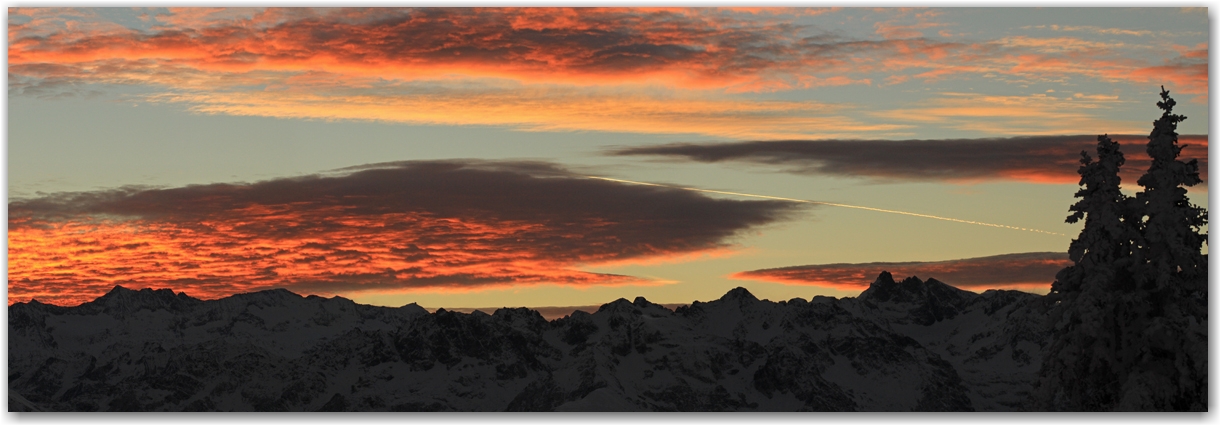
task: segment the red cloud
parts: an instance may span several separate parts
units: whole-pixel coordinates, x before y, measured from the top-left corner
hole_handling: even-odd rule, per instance
[[[150,71],[179,67],[222,72],[278,71],[283,72],[319,71],[400,79],[441,78],[451,75],[510,78],[535,82],[587,83],[590,77],[612,77],[621,81],[656,81],[695,87],[734,85],[751,81],[764,70],[796,66],[800,60],[790,52],[797,38],[793,25],[771,19],[737,19],[732,12],[706,9],[540,8],[459,8],[450,9],[345,9],[322,13],[299,10],[283,13],[277,8],[251,16],[237,15],[222,21],[210,15],[199,20],[177,19],[174,26],[155,31],[57,32],[46,36],[22,37],[22,25],[13,25],[9,59],[12,64],[56,63],[65,64],[96,64],[116,60],[142,64]]]
[[[1066,253],[1037,252],[1012,254],[934,262],[917,262],[808,265],[740,272],[730,276],[737,279],[758,280],[777,283],[819,286],[849,291],[866,289],[879,272],[886,271],[898,276],[919,276],[925,279],[933,278],[951,285],[975,291],[989,289],[1016,289],[1034,292],[1048,291],[1058,271],[1072,264]]]
[[[927,79],[970,73],[1059,79],[1067,75],[1143,83],[1168,79],[1184,93],[1207,95],[1206,46],[1180,49],[1164,64],[1129,59],[1117,52],[1122,46],[1066,37],[1040,38],[1019,36],[973,43],[944,42],[922,38],[917,30],[945,25],[927,20],[935,14],[921,13],[918,24],[900,25],[890,21],[876,23],[886,40],[848,39],[825,35],[794,22],[800,13],[725,9],[659,8],[385,8],[318,11],[310,9],[227,10],[185,8],[151,18],[167,24],[143,31],[111,25],[46,25],[46,19],[10,23],[9,64],[22,77],[30,65],[55,64],[73,67],[77,76],[91,82],[163,84],[178,88],[193,84],[197,73],[234,73],[237,80],[260,79],[267,85],[281,82],[287,74],[318,71],[353,77],[395,80],[448,79],[454,76],[506,78],[529,83],[565,83],[579,85],[652,83],[688,88],[709,88],[736,91],[776,90],[808,87],[807,76],[836,85],[864,81],[859,75],[874,72]],[[16,8],[16,15],[35,15],[30,9]]]
[[[279,287],[307,293],[330,294],[353,291],[395,291],[423,287],[462,290],[497,286],[546,283],[576,285],[642,283],[636,278],[578,271],[580,265],[652,259],[724,248],[726,239],[742,230],[778,219],[793,207],[787,203],[716,200],[681,190],[619,184],[572,177],[556,167],[535,163],[413,162],[361,168],[345,175],[272,180],[251,184],[219,184],[168,189],[135,189],[58,195],[10,203],[9,240],[9,303],[37,298],[41,301],[67,304],[87,301],[120,284],[129,287],[169,287],[203,298],[217,298],[235,293]]]
[[[891,39],[851,39],[798,23],[799,11],[683,8],[575,8],[179,9],[143,17],[153,26],[138,30],[109,22],[92,10],[13,8],[9,28],[9,93],[43,97],[97,94],[102,84],[139,85],[162,91],[142,96],[144,101],[181,103],[198,113],[319,119],[366,120],[451,125],[504,125],[529,130],[554,130],[694,133],[741,139],[831,137],[902,130],[920,110],[902,117],[869,114],[886,121],[863,120],[848,106],[737,96],[741,92],[770,92],[828,86],[890,84],[973,75],[1011,83],[1052,82],[1073,78],[1152,85],[1161,84],[1205,102],[1207,94],[1206,45],[1132,55],[1130,46],[1065,37],[1042,38],[1018,36],[967,43],[920,37],[917,30],[935,27],[934,12],[922,12],[912,21],[885,21],[876,28]],[[1010,106],[996,106],[988,117],[1008,124],[965,129],[997,134],[1041,134],[1103,121],[1100,113],[1077,111],[1066,119],[1035,119]],[[936,107],[940,115],[982,110]]]

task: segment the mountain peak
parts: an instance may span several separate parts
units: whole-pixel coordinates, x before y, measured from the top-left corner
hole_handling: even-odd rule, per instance
[[[261,306],[280,305],[284,303],[304,299],[305,297],[283,288],[275,288],[258,291],[235,294],[227,299],[240,300],[239,302],[246,302]],[[326,301],[335,301],[337,297],[323,299]]]
[[[411,303],[400,307],[399,306],[398,311],[403,312],[410,315],[419,315],[428,314],[427,310],[421,306],[414,302]]]
[[[624,312],[631,312],[636,314],[640,314],[639,309],[636,305],[624,298],[620,298],[612,302],[604,304],[598,308],[597,313],[605,312],[609,313]]]
[[[858,297],[863,300],[878,301],[882,302],[891,300],[898,301],[907,300],[913,296],[919,298],[931,294],[949,294],[953,297],[958,297],[971,292],[962,290],[933,278],[924,281],[917,276],[909,276],[897,282],[889,271],[882,271],[870,286]]]
[[[109,299],[123,299],[132,297],[153,298],[177,297],[173,290],[166,288],[158,289],[144,288],[137,290],[130,289],[120,285],[116,285],[113,289],[96,300]]]
[[[909,306],[905,315],[913,319],[918,323],[927,325],[943,319],[953,317],[978,295],[972,292],[962,290],[932,278],[925,281],[913,276],[908,277],[897,283],[889,272],[882,272],[869,288],[860,294],[859,300],[875,304],[889,303]]]
[[[874,281],[870,284],[868,288],[857,297],[861,299],[866,299],[871,297],[875,297],[879,294],[887,294],[892,291],[898,284],[894,279],[891,273],[887,271],[882,271]]]
[[[143,288],[138,290],[133,290],[117,284],[112,290],[90,302],[82,305],[91,305],[104,311],[119,312],[133,312],[141,309],[154,310],[166,309],[171,310],[180,310],[202,302],[183,293],[176,293],[171,289],[166,288],[160,289]]]
[[[902,285],[922,285],[928,282],[931,282],[932,280],[926,282],[920,279],[915,275],[913,275],[903,279],[899,284]]]
[[[751,301],[758,301],[758,299],[744,287],[737,287],[727,292],[720,300],[728,300]]]
[[[882,271],[875,280],[870,286],[870,287],[878,285],[892,285],[896,283],[891,273],[887,271]]]

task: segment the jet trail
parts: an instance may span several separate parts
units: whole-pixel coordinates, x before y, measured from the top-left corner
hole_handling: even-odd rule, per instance
[[[1014,226],[981,222],[931,215],[861,206],[790,198],[723,191],[675,186],[666,185],[594,176],[585,176],[586,178],[632,184],[672,188],[684,190],[720,194],[795,202],[864,210],[896,214],[970,224],[999,228],[1032,232],[1050,235],[1065,236],[1064,234]]]

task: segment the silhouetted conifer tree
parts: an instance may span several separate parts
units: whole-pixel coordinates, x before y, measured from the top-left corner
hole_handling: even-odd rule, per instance
[[[1041,410],[1207,410],[1206,259],[1201,250],[1207,235],[1199,233],[1206,222],[1206,210],[1189,203],[1184,186],[1199,184],[1197,161],[1179,162],[1176,127],[1185,117],[1171,113],[1175,102],[1162,87],[1162,117],[1155,122],[1147,149],[1153,163],[1138,183],[1145,188],[1132,199],[1120,193],[1118,171],[1124,160],[1116,142],[1100,135],[1097,163],[1082,152],[1080,200],[1072,207],[1068,222],[1085,219],[1084,229],[1068,248],[1075,265],[1060,271],[1049,295],[1051,340],[1045,351],[1037,396]]]
[[[1207,236],[1199,232],[1207,221],[1206,210],[1190,203],[1186,188],[1202,182],[1195,158],[1186,163],[1178,159],[1182,146],[1178,146],[1177,124],[1187,117],[1171,113],[1175,102],[1162,87],[1162,101],[1156,104],[1164,111],[1161,118],[1155,121],[1146,151],[1152,160],[1149,170],[1137,182],[1145,189],[1136,196],[1138,211],[1147,217],[1142,230],[1146,240],[1143,251],[1150,266],[1145,272],[1145,289],[1157,290],[1167,287],[1197,289],[1191,286],[1201,282],[1205,285],[1206,280],[1198,281],[1196,277],[1206,275],[1206,263],[1201,250]]]
[[[1125,160],[1118,143],[1104,135],[1098,137],[1097,151],[1099,160],[1093,163],[1087,152],[1082,152],[1081,166],[1078,171],[1081,175],[1081,188],[1074,197],[1082,198],[1068,209],[1073,212],[1065,221],[1073,224],[1085,218],[1085,226],[1077,239],[1070,244],[1069,256],[1078,266],[1087,271],[1112,272],[1113,263],[1126,261],[1130,256],[1133,243],[1139,235],[1137,229],[1129,223],[1123,222],[1128,198],[1120,190],[1121,181],[1119,171]]]
[[[1140,227],[1142,239],[1135,255],[1140,259],[1131,270],[1136,281],[1134,287],[1126,291],[1120,306],[1123,324],[1121,360],[1125,375],[1122,397],[1116,406],[1117,410],[1206,410],[1207,350],[1206,322],[1207,318],[1207,263],[1201,249],[1207,238],[1201,230],[1207,222],[1206,210],[1190,203],[1186,188],[1201,183],[1196,159],[1185,162],[1178,159],[1182,148],[1178,143],[1177,124],[1187,118],[1172,112],[1176,103],[1162,86],[1161,101],[1156,104],[1163,112],[1149,137],[1147,152],[1152,161],[1148,170],[1137,182],[1144,189],[1137,194],[1133,203],[1134,216],[1143,218]]]
[[[1079,200],[1068,209],[1073,213],[1066,218],[1067,223],[1086,222],[1079,236],[1070,243],[1069,255],[1076,265],[1064,269],[1057,276],[1048,299],[1054,303],[1050,310],[1052,340],[1044,355],[1038,396],[1044,410],[1106,410],[1116,402],[1119,383],[1116,353],[1115,291],[1122,281],[1129,279],[1134,244],[1138,237],[1138,229],[1125,220],[1130,199],[1121,192],[1119,170],[1125,161],[1118,144],[1106,136],[1098,136],[1097,152],[1099,161],[1094,162],[1087,152],[1081,152],[1080,182],[1081,188],[1075,195]]]

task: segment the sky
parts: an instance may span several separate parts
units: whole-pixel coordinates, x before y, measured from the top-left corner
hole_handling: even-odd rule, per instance
[[[8,300],[73,305],[91,300],[116,286],[170,288],[206,300],[273,287],[391,307],[414,302],[429,308],[584,306],[640,296],[661,304],[715,299],[738,285],[767,300],[857,295],[882,271],[937,279],[967,290],[1016,289],[1045,294],[1081,225],[1064,223],[1077,186],[1080,155],[1104,133],[1122,143],[1124,190],[1132,194],[1148,160],[1144,150],[1162,85],[1177,101],[1183,158],[1196,158],[1207,181],[1209,15],[1201,8],[834,8],[540,8],[512,9],[10,8],[8,22]],[[1189,189],[1193,204],[1207,205],[1207,183]]]

